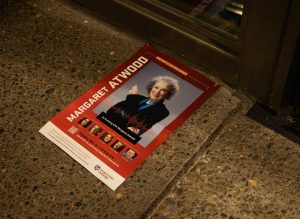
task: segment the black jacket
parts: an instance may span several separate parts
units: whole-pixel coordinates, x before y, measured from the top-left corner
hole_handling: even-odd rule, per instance
[[[127,95],[126,100],[120,102],[110,108],[107,112],[107,116],[111,121],[115,123],[119,126],[123,128],[132,127],[140,129],[140,133],[137,135],[140,135],[146,131],[153,126],[153,125],[167,117],[170,113],[162,102],[158,102],[153,105],[145,104],[148,98],[141,95],[131,94],[132,95]]]

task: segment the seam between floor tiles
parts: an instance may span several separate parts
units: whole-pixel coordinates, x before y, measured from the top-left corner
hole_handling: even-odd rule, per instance
[[[141,218],[148,218],[155,209],[161,202],[163,199],[170,191],[176,184],[179,179],[189,172],[189,171],[193,166],[199,157],[206,153],[207,150],[218,137],[221,136],[226,127],[238,113],[242,111],[244,104],[246,101],[241,100],[241,102],[234,109],[230,111],[228,115],[222,122],[212,133],[203,144],[191,157],[191,158],[186,161],[178,172],[169,182],[162,190],[162,191],[152,202],[143,213],[140,217]]]

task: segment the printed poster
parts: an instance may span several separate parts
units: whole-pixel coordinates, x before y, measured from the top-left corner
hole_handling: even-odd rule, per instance
[[[120,186],[141,163],[162,144],[173,131],[179,126],[199,107],[219,88],[218,84],[208,79],[199,73],[165,55],[149,45],[145,45],[130,58],[55,116],[40,129],[41,133],[63,150],[113,190]]]

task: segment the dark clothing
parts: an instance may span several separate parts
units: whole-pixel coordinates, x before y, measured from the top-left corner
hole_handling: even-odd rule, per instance
[[[122,101],[118,103],[112,107],[107,111],[107,117],[113,122],[119,126],[123,128],[132,127],[137,128],[141,131],[137,134],[140,135],[149,129],[155,124],[165,118],[169,115],[169,111],[167,110],[165,106],[162,102],[158,102],[151,104],[145,103],[150,99],[141,95],[134,94],[130,94],[132,95],[127,95],[126,100]]]

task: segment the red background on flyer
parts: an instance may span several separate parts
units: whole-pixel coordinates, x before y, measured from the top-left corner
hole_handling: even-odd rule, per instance
[[[158,147],[166,140],[175,129],[179,126],[199,107],[220,87],[216,83],[206,78],[199,73],[176,61],[170,58],[148,45],[146,45],[134,55],[102,80],[96,84],[84,94],[74,101],[61,112],[51,119],[51,122],[72,138],[122,176],[126,178]],[[107,126],[101,123],[96,117],[97,115],[91,110],[98,105],[107,97],[117,89],[113,90],[107,85],[115,76],[140,57],[143,56],[151,61],[156,63],[178,76],[204,91],[202,95],[193,102],[190,106],[165,128],[160,133],[149,145],[145,148],[138,144],[134,145]],[[95,93],[103,87],[105,87],[108,91],[91,107],[71,122],[66,118],[72,113]],[[133,149],[137,154],[134,160],[130,161],[122,157],[122,153],[129,148]],[[121,152],[117,152],[110,147],[117,139],[127,146]],[[109,144],[105,144],[100,138],[101,135],[106,132],[111,133],[115,137]],[[87,130],[94,124],[98,125],[104,130],[97,136],[93,135]],[[93,123],[86,128],[81,127],[77,122],[84,117],[89,118]],[[94,143],[94,146],[89,145],[76,136],[79,133],[85,136]],[[67,130],[74,126],[79,129],[76,133],[72,134]],[[174,71],[174,66],[189,74],[185,75],[175,70]],[[127,81],[141,70],[146,64],[126,79]],[[104,156],[105,152],[111,156]],[[99,154],[99,150],[103,152]]]

